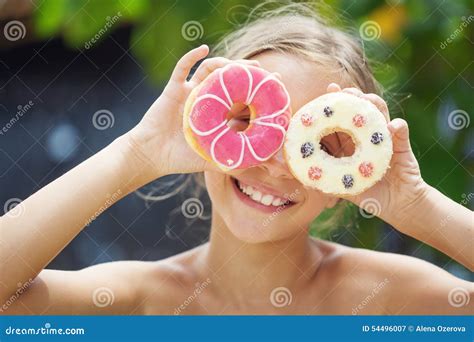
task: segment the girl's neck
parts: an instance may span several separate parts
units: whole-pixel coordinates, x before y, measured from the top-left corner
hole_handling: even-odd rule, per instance
[[[253,297],[267,298],[270,293],[274,288],[282,286],[292,289],[303,287],[309,283],[321,263],[322,253],[308,236],[308,232],[305,230],[284,240],[261,243],[246,243],[236,238],[226,226],[221,217],[215,213],[213,213],[210,241],[205,258],[205,265],[215,285],[228,295],[232,295],[248,300]]]

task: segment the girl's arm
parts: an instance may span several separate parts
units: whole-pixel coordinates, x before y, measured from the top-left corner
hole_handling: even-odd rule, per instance
[[[405,120],[397,118],[390,121],[388,108],[384,100],[375,94],[365,94],[357,88],[350,88],[342,89],[336,84],[332,83],[328,87],[329,92],[344,91],[373,102],[385,116],[388,123],[388,128],[392,135],[393,145],[393,154],[390,168],[382,180],[374,186],[361,194],[347,199],[361,207],[371,211],[375,215],[389,223],[398,230],[436,248],[470,269],[474,270],[473,246],[474,232],[474,213],[460,204],[453,201],[423,181],[418,163],[411,148],[408,125]],[[346,143],[342,140],[342,148]]]
[[[101,151],[40,190],[22,202],[15,208],[0,218],[0,266],[1,272],[0,305],[5,304],[18,289],[18,284],[29,284],[29,279],[34,279],[48,264],[88,223],[99,215],[104,210],[135,189],[149,181],[141,172],[133,152],[125,136],[119,138]],[[36,286],[42,280],[38,279],[34,282]]]
[[[465,266],[472,271],[474,271],[474,212],[449,198],[436,189],[426,184],[426,188],[419,200],[406,209],[408,213],[401,216],[406,218],[403,220],[397,219],[395,215],[390,215],[386,220],[398,230],[419,240],[441,251]]]
[[[189,94],[210,72],[231,62],[223,58],[211,58],[201,64],[191,79],[187,81],[191,68],[208,54],[208,47],[204,45],[189,52],[179,60],[168,83],[160,96],[150,108],[136,127],[93,156],[31,196],[0,218],[0,312],[30,313],[29,308],[41,309],[51,314],[64,312],[64,307],[74,306],[75,313],[95,313],[99,306],[93,304],[94,291],[104,286],[114,292],[115,304],[109,308],[115,313],[131,306],[139,300],[139,287],[142,283],[138,266],[133,262],[91,267],[78,272],[42,271],[49,263],[88,223],[117,201],[139,187],[155,179],[168,174],[196,172],[214,169],[187,146],[182,130],[182,115],[184,102]],[[238,61],[242,63],[259,64],[254,61]]]

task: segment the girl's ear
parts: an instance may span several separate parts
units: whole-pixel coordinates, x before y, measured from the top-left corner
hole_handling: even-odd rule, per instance
[[[329,196],[328,201],[326,204],[326,208],[328,209],[332,208],[343,199],[337,197],[331,196]]]

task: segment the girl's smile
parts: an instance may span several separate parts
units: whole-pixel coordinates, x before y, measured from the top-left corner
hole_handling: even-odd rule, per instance
[[[279,211],[286,210],[293,206],[296,202],[289,199],[289,195],[281,192],[271,186],[265,185],[254,180],[241,180],[236,178],[230,177],[237,197],[244,203],[255,209],[268,213]]]

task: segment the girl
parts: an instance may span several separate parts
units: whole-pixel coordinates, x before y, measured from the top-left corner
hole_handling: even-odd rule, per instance
[[[390,120],[387,105],[377,94],[378,88],[359,45],[348,35],[321,22],[317,15],[304,6],[294,4],[267,13],[228,36],[217,46],[214,58],[206,59],[188,81],[187,77],[195,63],[208,56],[208,47],[204,45],[190,51],[179,60],[165,89],[137,126],[99,152],[21,203],[23,214],[7,213],[0,219],[0,259],[1,271],[0,302],[4,314],[349,314],[466,314],[473,309],[473,284],[457,278],[435,266],[412,257],[352,248],[310,238],[308,232],[309,223],[326,208],[333,207],[340,199],[304,187],[291,176],[280,151],[268,161],[254,168],[223,173],[202,159],[188,147],[181,132],[183,104],[191,90],[213,71],[233,61],[258,66],[278,74],[289,91],[293,113],[309,101],[327,92],[347,92],[371,101],[385,114],[392,137],[394,153],[389,171],[382,181],[361,195],[345,199],[357,204],[368,198],[374,199],[381,204],[380,217],[398,230],[438,249],[472,270],[474,266],[472,250],[473,213],[445,196],[424,182],[410,145],[407,123],[401,119]],[[171,174],[204,172],[206,186],[213,205],[210,241],[188,252],[157,262],[121,261],[94,266],[78,271],[43,270],[47,265],[84,227],[104,207],[157,178]],[[240,193],[239,185],[250,185],[256,190],[291,202],[275,209],[279,212],[269,220],[268,207]],[[352,147],[334,133],[323,140],[324,148],[335,156],[346,155]],[[230,125],[245,127],[249,118],[245,108],[233,115]],[[102,290],[112,298],[105,306],[97,296]],[[440,224],[449,216],[449,225]],[[461,306],[455,296],[463,296]]]

